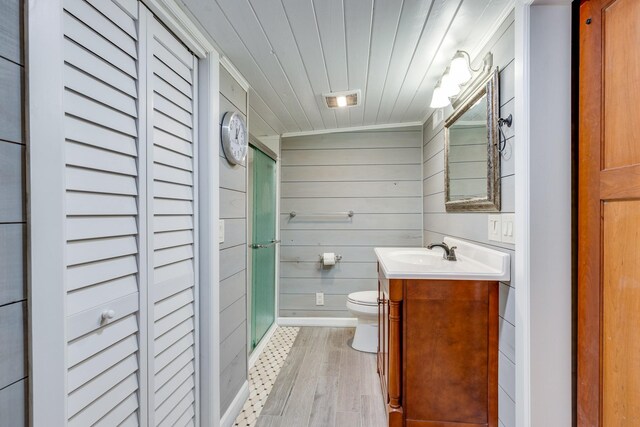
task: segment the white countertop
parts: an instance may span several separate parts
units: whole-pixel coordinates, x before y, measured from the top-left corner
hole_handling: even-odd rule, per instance
[[[457,239],[447,237],[443,240],[450,247],[457,247],[456,251],[457,261],[450,261],[443,259],[443,248],[435,248],[431,250],[424,248],[375,248],[375,252],[379,261],[384,277],[391,279],[425,279],[458,280],[510,281],[510,258],[509,254]]]

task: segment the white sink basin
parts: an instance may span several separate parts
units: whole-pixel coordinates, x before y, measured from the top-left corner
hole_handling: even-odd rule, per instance
[[[450,247],[457,247],[456,251],[457,261],[448,261],[443,258],[443,251],[440,247],[432,250],[424,248],[374,248],[385,277],[390,278],[407,279],[411,278],[420,279],[465,280],[510,281],[510,254],[498,251],[457,239],[447,237],[443,240]]]
[[[388,252],[388,258],[394,262],[408,264],[425,265],[433,266],[439,264],[443,261],[442,252],[419,249],[392,249],[392,250]]]

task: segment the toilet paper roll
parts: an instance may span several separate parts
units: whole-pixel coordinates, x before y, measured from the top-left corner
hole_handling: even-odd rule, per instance
[[[322,264],[325,266],[331,266],[335,265],[336,261],[336,258],[335,253],[323,253],[322,258]]]

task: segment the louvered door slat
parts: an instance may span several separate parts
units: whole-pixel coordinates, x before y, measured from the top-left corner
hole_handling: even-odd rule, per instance
[[[132,176],[137,176],[137,168],[135,156],[124,155],[116,152],[101,149],[95,146],[77,143],[72,140],[67,143],[66,158],[67,164],[90,169],[100,170]]]
[[[135,22],[116,4],[110,1],[98,0],[88,0],[86,1],[99,11],[115,24],[129,35],[132,39],[137,40],[138,36]]]
[[[71,190],[98,193],[136,196],[138,192],[136,177],[109,172],[80,168],[69,167],[66,169],[67,189]]]
[[[88,239],[96,239],[106,237],[111,237],[133,235],[138,233],[135,217],[129,216],[102,216],[100,217],[72,217],[67,219],[67,236],[70,241]]]
[[[72,392],[98,375],[131,355],[135,355],[138,349],[138,345],[136,336],[132,335],[118,342],[100,354],[82,363],[77,365],[69,371],[68,380],[68,387],[70,392]]]
[[[154,142],[155,145],[164,149],[171,151],[190,157],[193,155],[193,147],[190,142],[179,138],[158,128],[155,128],[153,132]],[[161,163],[157,159],[156,163]],[[155,156],[159,158],[159,155]],[[185,169],[189,171],[191,169]]]
[[[163,427],[174,426],[177,421],[183,413],[193,407],[195,399],[194,391],[190,390],[181,400],[174,404],[171,396],[171,405],[174,409],[161,422],[157,424],[159,427]]]
[[[111,152],[127,155],[135,158],[137,155],[137,146],[135,138],[112,130],[107,128],[99,127],[78,118],[67,116],[65,120],[65,135],[67,140],[84,144],[88,146],[106,150],[108,155]]]
[[[91,27],[99,34],[109,34],[109,40],[133,58],[137,58],[137,45],[135,39],[128,34],[116,25],[93,6],[84,0],[64,0],[64,7],[79,20],[85,23],[91,23]]]
[[[188,98],[192,98],[191,88],[191,84],[185,80],[173,71],[165,64],[157,58],[155,56],[152,60],[153,66],[153,70],[155,75],[179,91]]]
[[[97,427],[128,426],[139,426],[138,410],[137,403],[137,398],[135,393],[133,393],[116,406],[117,407],[94,424]]]
[[[193,364],[191,363],[184,367],[165,384],[157,390],[156,399],[159,405],[166,401],[173,391],[182,384],[189,379],[193,380],[194,368]]]
[[[113,300],[138,292],[138,283],[135,277],[131,276],[120,278],[114,280],[101,283],[90,287],[77,290],[78,291],[69,292],[67,300],[67,313],[69,317],[100,305],[102,301]]]
[[[131,236],[119,237],[85,241],[70,242],[67,249],[68,265],[74,265],[92,262],[98,260],[116,258],[137,253],[137,245],[135,237]]]
[[[113,87],[133,97],[137,97],[136,79],[85,48],[80,44],[70,39],[64,39],[64,54],[65,62],[72,65],[77,68]]]
[[[120,91],[115,88],[72,66],[66,66],[64,72],[64,79],[66,87],[76,92],[85,94],[85,95],[98,102],[106,105],[132,117],[137,117],[136,99],[125,93]]]
[[[169,33],[161,26],[154,26],[154,38],[149,47],[153,49],[153,55],[166,65],[175,73],[184,79],[188,83],[192,84],[192,74],[193,60],[191,54]],[[166,44],[171,44],[171,47],[167,47]]]
[[[70,417],[74,415],[117,385],[132,374],[137,371],[137,359],[135,354],[127,357],[112,367],[104,371],[98,376],[69,395],[68,406],[68,413]]]
[[[67,289],[67,382],[68,386],[67,413],[69,426],[117,425],[134,415],[136,423],[140,407],[139,394],[140,354],[138,317],[140,308],[140,249],[137,243],[141,236],[138,225],[140,184],[145,181],[138,173],[138,68],[137,19],[112,0],[64,0],[64,110],[66,175],[67,253],[66,285]],[[114,314],[111,318],[102,318],[106,312]]]
[[[91,426],[97,423],[138,388],[138,382],[137,375],[132,374],[107,392],[95,400],[89,405],[85,407],[82,411],[70,418],[68,424],[69,427],[82,427]]]
[[[169,349],[170,351],[164,352],[156,357],[155,374],[155,382],[158,388],[162,387],[169,379],[175,375],[185,366],[194,360],[193,337],[188,334],[176,342],[176,344]]]
[[[128,74],[133,78],[137,78],[136,60],[107,39],[94,31],[91,27],[91,23],[86,23],[81,21],[70,13],[66,13],[63,20],[65,29],[65,36],[74,41],[101,58]]]

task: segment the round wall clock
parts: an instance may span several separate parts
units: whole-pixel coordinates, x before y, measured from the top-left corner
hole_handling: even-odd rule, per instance
[[[230,163],[243,165],[248,151],[248,141],[246,125],[242,116],[236,111],[233,112],[229,111],[223,117],[221,136],[223,149],[225,156]]]

